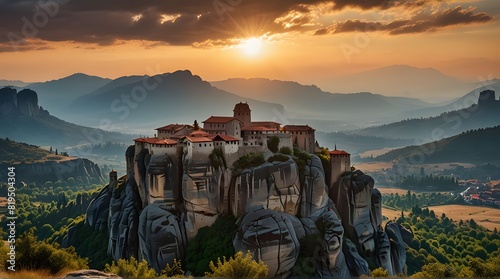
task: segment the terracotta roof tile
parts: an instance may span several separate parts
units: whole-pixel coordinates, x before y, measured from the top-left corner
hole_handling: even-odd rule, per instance
[[[337,149],[330,151],[329,154],[332,155],[350,155],[350,154],[343,150],[335,150]]]
[[[251,125],[253,126],[246,126],[242,127],[241,131],[278,131],[275,129],[262,126],[255,126]]]
[[[164,126],[156,129],[154,130],[169,131],[176,131],[185,127],[189,128],[193,128],[192,127],[191,125],[183,124],[170,124],[166,126]]]
[[[205,123],[220,123],[224,124],[230,122],[234,120],[238,120],[239,121],[238,119],[234,117],[218,116],[212,116],[210,117],[204,121],[202,122]]]
[[[212,142],[212,139],[211,139],[207,137],[191,137],[188,136],[184,137],[184,138],[191,142],[195,143],[206,142]]]
[[[283,128],[284,131],[314,131],[316,130],[307,125],[285,125]]]
[[[177,143],[178,142],[172,139],[167,139],[149,138],[138,138],[133,140],[136,142],[142,142],[151,144],[168,145],[176,145]]]
[[[239,141],[239,139],[228,135],[218,134],[220,135],[216,135],[213,139],[213,141]]]

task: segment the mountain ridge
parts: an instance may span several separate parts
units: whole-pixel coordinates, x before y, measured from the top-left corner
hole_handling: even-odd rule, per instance
[[[390,151],[373,159],[379,161],[403,161],[412,163],[418,161],[418,164],[427,163],[448,163],[455,162],[479,164],[491,163],[500,165],[500,151],[496,148],[491,148],[497,146],[497,141],[500,136],[500,126],[486,128],[482,128],[470,131],[463,132],[460,134],[422,145],[414,145]]]

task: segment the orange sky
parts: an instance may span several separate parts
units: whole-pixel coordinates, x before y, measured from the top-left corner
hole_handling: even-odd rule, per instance
[[[346,1],[313,1],[317,5],[300,5],[262,10],[266,2],[245,0],[240,0],[241,4],[222,13],[224,21],[215,7],[205,13],[195,11],[198,7],[194,4],[188,9],[181,4],[177,7],[164,7],[176,12],[172,19],[161,12],[164,23],[152,21],[140,28],[136,26],[148,17],[158,17],[151,7],[125,7],[118,9],[97,6],[102,14],[111,15],[119,21],[122,14],[133,24],[128,29],[112,25],[106,15],[101,26],[91,28],[92,22],[78,15],[95,11],[95,7],[79,6],[71,2],[59,5],[59,13],[49,17],[47,25],[40,27],[36,35],[18,45],[18,51],[12,50],[12,41],[5,39],[9,33],[21,34],[23,26],[22,15],[33,22],[33,9],[22,10],[11,6],[11,13],[18,12],[19,16],[5,19],[0,30],[6,35],[0,45],[0,79],[31,81],[40,81],[60,78],[78,72],[112,78],[125,75],[170,72],[180,69],[187,69],[209,81],[237,77],[266,77],[328,87],[328,79],[334,77],[394,64],[405,64],[417,67],[433,67],[447,74],[474,81],[479,76],[500,77],[500,23],[497,18],[500,14],[500,7],[495,0],[473,1],[447,1],[421,0],[425,5],[420,7],[355,6]],[[206,17],[215,17],[202,26],[207,30],[190,29],[192,24],[181,22],[184,17],[199,12],[198,21]],[[258,37],[262,45],[252,56],[242,46],[249,37]],[[159,35],[152,34],[158,24],[162,28],[169,24],[176,24],[179,34],[174,31]],[[249,13],[254,5],[260,13]],[[76,19],[63,22],[70,15]],[[287,1],[277,1],[278,5]]]

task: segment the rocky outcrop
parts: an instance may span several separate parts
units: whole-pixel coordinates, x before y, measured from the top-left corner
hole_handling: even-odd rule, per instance
[[[342,249],[344,229],[340,220],[336,212],[332,209],[330,209],[321,216],[320,222],[322,226],[323,241],[321,246],[322,250],[322,257],[320,268],[318,271],[320,277],[335,278],[349,278],[349,272]]]
[[[215,221],[218,215],[227,212],[227,208],[225,198],[227,195],[231,179],[231,174],[229,170],[222,168],[216,171],[209,161],[203,163],[186,160],[184,163],[184,169],[182,177],[182,192],[183,206],[182,219],[189,239],[195,236],[199,228],[212,225]]]
[[[341,181],[340,197],[338,199],[337,209],[339,213],[347,237],[352,240],[359,249],[358,251],[364,256],[371,257],[375,251],[375,229],[372,223],[371,217],[372,199],[372,193],[374,186],[373,178],[364,174],[362,171],[357,170],[353,172],[346,174]]]
[[[58,180],[65,181],[70,177],[76,178],[80,176],[81,177],[88,180],[93,183],[100,183],[104,182],[99,166],[88,159],[78,158],[69,160],[56,162],[54,161],[50,161],[39,163],[23,163],[16,165],[16,170],[20,173],[22,173],[23,179],[26,183],[41,181],[56,181]]]
[[[138,236],[139,214],[142,208],[137,190],[137,186],[133,178],[129,178],[117,184],[117,187],[113,189],[109,207],[109,214],[108,225],[110,236],[108,244],[108,252],[114,259],[127,258],[133,257],[137,259],[139,245]]]
[[[94,230],[101,231],[108,229],[109,207],[112,194],[112,189],[109,187],[104,187],[99,193],[97,197],[91,202],[87,210],[85,220],[85,224],[90,226],[94,228]]]
[[[17,92],[15,89],[6,87],[0,89],[0,117],[3,118],[15,113],[18,112],[17,103]]]
[[[73,279],[124,279],[116,274],[106,273],[96,270],[77,270],[79,271],[75,271],[69,272],[62,276],[62,278]]]
[[[162,271],[167,264],[173,263],[174,259],[184,259],[187,242],[184,227],[177,216],[170,212],[161,204],[150,204],[143,209],[139,217],[139,228],[138,232],[139,240],[140,259],[145,259],[158,273]]]
[[[301,194],[300,217],[317,217],[325,211],[331,201],[328,195],[328,187],[325,182],[325,175],[321,161],[317,156],[313,155],[304,169],[304,184],[301,188]]]
[[[38,97],[36,92],[29,89],[25,89],[18,92],[16,89],[6,87],[1,89],[0,90],[0,117],[7,117],[20,114],[26,116],[34,117],[38,116],[40,112],[40,108],[38,104]]]
[[[300,249],[299,239],[306,235],[301,223],[296,216],[285,213],[263,208],[262,206],[256,206],[238,220],[239,229],[234,239],[233,243],[235,250],[245,253],[250,250],[255,260],[263,260],[269,268],[268,277],[278,276],[283,277],[290,273],[298,257]]]
[[[251,252],[255,260],[262,260],[269,268],[269,277],[287,277],[297,270],[296,263],[301,249],[300,240],[307,235],[318,235],[318,241],[314,258],[307,259],[313,266],[316,276],[323,278],[345,278],[369,275],[369,262],[388,271],[390,275],[405,274],[405,242],[411,241],[412,233],[395,223],[389,223],[384,230],[382,226],[381,195],[374,187],[373,179],[359,170],[343,174],[337,197],[329,197],[321,160],[314,155],[299,167],[292,157],[285,161],[268,162],[254,168],[244,170],[238,175],[232,176],[231,172],[224,164],[214,167],[209,159],[193,161],[166,154],[151,154],[149,150],[136,150],[132,147],[126,151],[128,175],[116,180],[116,173],[110,175],[110,184],[100,192],[87,211],[86,223],[99,230],[107,225],[110,233],[108,252],[114,259],[134,257],[147,260],[158,273],[168,264],[172,264],[174,259],[183,260],[188,242],[202,226],[210,226],[221,213],[232,213],[238,218],[238,230],[232,241],[236,251]],[[334,204],[332,199],[337,200],[338,204]]]
[[[244,214],[248,208],[256,205],[260,205],[265,209],[283,212],[293,215],[298,215],[300,204],[300,185],[298,167],[296,163],[291,159],[284,162],[277,161],[270,163],[266,163],[251,170],[245,170],[236,178],[231,190],[231,207],[233,215],[240,216]]]
[[[24,90],[19,91],[17,95],[17,100],[18,108],[21,114],[24,115],[34,117],[38,116],[40,108],[39,109],[38,102],[38,97],[36,92],[32,90],[28,89],[24,89]]]

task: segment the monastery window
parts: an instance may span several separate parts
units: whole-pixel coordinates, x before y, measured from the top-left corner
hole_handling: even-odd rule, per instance
[[[202,147],[202,144],[199,144],[199,147]]]

